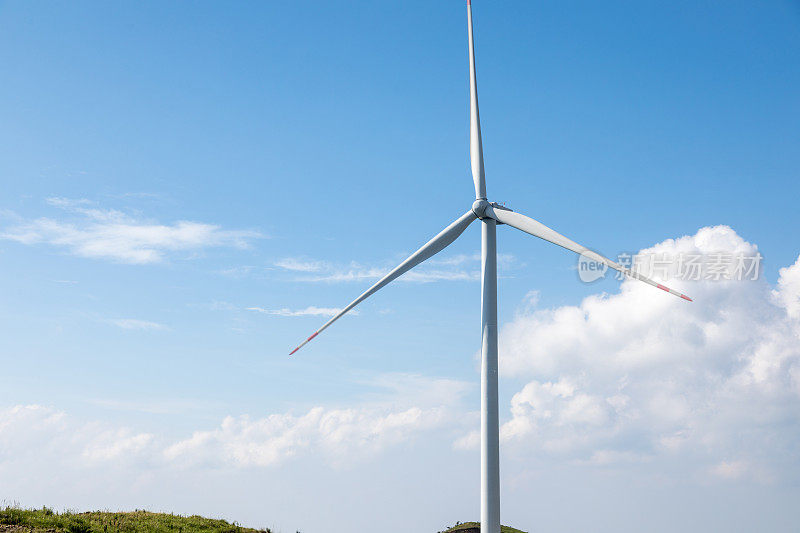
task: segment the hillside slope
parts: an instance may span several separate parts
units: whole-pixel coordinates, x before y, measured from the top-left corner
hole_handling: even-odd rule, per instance
[[[35,509],[21,509],[17,507],[7,507],[0,510],[0,533],[273,533],[268,529],[254,529],[241,527],[237,524],[217,519],[211,519],[198,516],[184,516],[139,510],[132,512],[104,512],[100,511],[79,513],[69,512],[58,513],[49,508]],[[441,533],[468,533],[479,532],[480,526],[478,522],[458,523]],[[502,525],[502,533],[525,533],[520,530]]]
[[[183,516],[145,511],[125,512],[92,512],[76,513],[68,512],[58,513],[48,508],[34,510],[7,507],[0,510],[0,533],[143,533],[270,533],[269,529],[260,530],[241,527],[223,520],[211,519],[195,516]]]
[[[467,522],[465,523],[460,523],[440,533],[467,533],[480,532],[480,522]],[[501,533],[524,533],[526,532],[507,526],[501,526]]]

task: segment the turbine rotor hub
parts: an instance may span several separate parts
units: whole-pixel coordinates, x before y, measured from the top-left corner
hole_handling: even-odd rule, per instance
[[[491,211],[491,204],[485,199],[477,199],[472,205],[472,210],[478,218],[482,220],[486,218],[494,218],[490,215]]]
[[[503,205],[501,205],[495,202],[490,202],[485,199],[477,199],[473,204],[471,209],[476,216],[481,220],[488,219],[498,220],[494,212],[497,209],[507,211],[512,211],[511,209]],[[497,224],[503,224],[499,222],[499,220]]]

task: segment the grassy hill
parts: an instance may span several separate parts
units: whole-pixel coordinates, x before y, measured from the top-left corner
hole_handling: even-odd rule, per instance
[[[92,512],[76,513],[68,512],[58,513],[48,508],[34,510],[7,507],[0,510],[0,533],[168,533],[271,533],[268,529],[259,530],[241,527],[235,523],[231,524],[223,520],[210,519],[197,516],[183,516],[143,511],[127,512]]]
[[[70,512],[58,513],[49,508],[35,509],[21,509],[17,507],[6,507],[0,510],[0,533],[273,533],[268,529],[254,529],[242,527],[235,523],[196,516],[184,516],[139,510],[132,512],[103,512],[99,511],[78,513]],[[478,522],[456,523],[458,524],[440,533],[465,533],[480,527]],[[502,533],[525,533],[519,530],[502,525]]]
[[[460,523],[440,533],[458,533],[470,531],[477,529],[479,530],[480,526],[480,522],[468,522],[464,523]],[[508,526],[507,526],[501,526],[501,533],[526,533],[522,531]]]

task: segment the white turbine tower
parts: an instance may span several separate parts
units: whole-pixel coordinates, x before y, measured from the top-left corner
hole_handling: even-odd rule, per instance
[[[481,353],[481,533],[500,533],[499,460],[497,306],[496,224],[505,224],[581,255],[592,261],[600,263],[691,302],[689,297],[662,285],[636,272],[629,270],[575,242],[533,219],[487,200],[478,104],[472,20],[471,0],[467,0],[470,82],[470,158],[476,198],[469,210],[339,312],[290,353],[294,353],[358,304],[409,270],[433,256],[454,242],[472,222],[478,219],[482,222],[482,262]]]

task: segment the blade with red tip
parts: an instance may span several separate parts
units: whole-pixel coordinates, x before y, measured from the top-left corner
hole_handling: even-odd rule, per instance
[[[693,301],[688,296],[667,287],[637,272],[628,269],[571,240],[532,218],[512,211],[501,209],[493,209],[493,217],[498,221],[557,245],[586,257],[594,261],[602,263],[620,272],[688,301]]]
[[[386,285],[414,267],[428,259],[448,246],[458,238],[463,232],[477,218],[472,209],[451,224],[402,263],[390,272],[333,317],[289,354],[292,355],[354,307]]]

